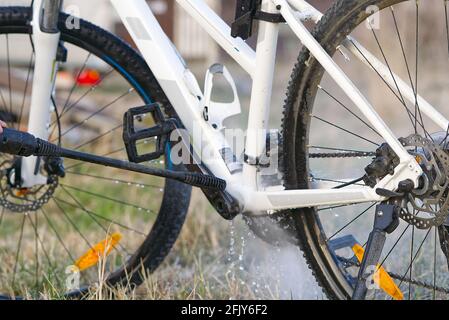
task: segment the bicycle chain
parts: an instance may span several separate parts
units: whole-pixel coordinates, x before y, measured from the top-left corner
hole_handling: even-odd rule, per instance
[[[449,289],[437,286],[434,288],[433,284],[430,284],[426,282],[413,279],[405,278],[404,278],[403,274],[402,276],[394,273],[388,273],[393,279],[412,284],[423,288],[437,291],[442,293],[449,294]]]
[[[309,154],[309,158],[361,158],[372,157],[376,156],[376,152],[338,152],[334,153],[313,153]]]
[[[413,279],[410,279],[395,273],[389,272],[388,271],[389,276],[394,279],[400,281],[404,283],[410,283],[410,284],[425,288],[426,289],[434,290],[442,293],[449,294],[449,289],[443,287],[437,286],[434,288],[433,284],[430,284],[426,282]],[[348,267],[360,267],[360,263],[355,263],[353,260],[346,258],[338,256],[338,260],[345,264]]]

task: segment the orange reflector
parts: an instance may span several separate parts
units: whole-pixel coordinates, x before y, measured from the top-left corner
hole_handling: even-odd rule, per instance
[[[396,300],[403,300],[403,294],[399,288],[383,267],[378,264],[376,268],[378,270],[374,274],[373,280],[383,291]],[[352,249],[360,263],[362,262],[365,250],[361,245],[355,244]]]
[[[95,265],[103,258],[110,254],[112,250],[118,243],[121,239],[122,235],[118,233],[115,233],[109,236],[104,240],[100,242],[95,245],[90,249],[80,258],[76,261],[75,266],[81,271],[85,270]]]
[[[421,164],[423,160],[420,155],[416,155],[415,157],[415,161],[416,160],[418,164]]]
[[[15,195],[15,196],[20,197],[24,197],[29,193],[29,189],[27,188],[22,188],[14,191]]]

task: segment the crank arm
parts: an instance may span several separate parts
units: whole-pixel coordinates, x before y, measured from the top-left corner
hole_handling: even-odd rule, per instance
[[[44,157],[62,157],[115,168],[145,174],[171,179],[197,187],[215,189],[223,191],[226,189],[226,181],[212,176],[198,173],[182,172],[148,167],[140,164],[91,154],[63,148],[34,136],[28,133],[19,131],[12,129],[5,128],[2,134],[0,134],[0,152],[23,157],[37,156]]]

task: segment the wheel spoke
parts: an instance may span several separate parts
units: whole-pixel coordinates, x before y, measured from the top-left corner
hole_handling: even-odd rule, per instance
[[[66,212],[62,207],[55,197],[52,197],[53,202],[55,203],[57,207],[58,207],[65,218],[77,233],[79,234],[86,244],[88,248],[92,248],[93,247],[89,241],[80,230],[78,226],[77,226]]]
[[[413,266],[414,258],[413,260],[414,243],[415,231],[415,227],[413,224],[412,229],[412,236],[410,250],[410,258],[409,271],[410,269],[409,277],[410,281],[412,279],[413,271]],[[409,288],[408,297],[410,301],[411,299],[411,290],[412,292],[411,282],[409,282]],[[414,208],[414,215],[416,216],[417,214]]]
[[[6,46],[7,62],[8,74],[8,78],[9,98],[9,111],[11,115],[13,114],[12,101],[12,96],[11,77],[11,69],[10,52],[9,39],[9,35],[7,34],[5,35],[6,39]]]
[[[36,287],[38,286],[39,274],[39,250],[38,231],[38,225],[39,227],[38,220],[38,216],[39,215],[35,214],[35,225],[33,224],[32,226],[34,230],[35,244],[35,279]],[[28,216],[30,215],[27,215],[30,221],[31,220],[33,220]]]
[[[382,138],[382,136],[369,124],[351,110],[333,95],[327,90],[319,85],[318,88],[324,92],[333,100],[340,106],[344,109],[361,122],[371,130],[377,135]]]
[[[448,0],[443,0],[444,2],[444,10],[445,18],[446,36],[447,42],[448,56],[449,54],[449,27],[448,10]]]
[[[117,153],[125,151],[126,147],[121,147],[119,148],[108,152],[101,155],[103,157],[107,157]],[[84,165],[91,165],[93,164],[88,162],[76,161],[78,162],[72,165],[68,166],[67,166],[66,170],[74,169],[75,168]],[[136,143],[136,146],[138,146],[145,143],[147,141],[141,140]],[[157,162],[157,160],[153,160],[148,163],[152,163]],[[129,159],[125,159],[126,162]]]
[[[28,66],[27,76],[26,79],[24,91],[21,105],[18,119],[17,128],[18,129],[20,129],[20,126],[22,121],[25,104],[28,90],[29,86],[29,82],[31,74],[32,67],[34,59],[34,52],[32,52]]]
[[[98,87],[105,79],[109,77],[109,75],[113,73],[114,69],[110,69],[102,78],[96,85],[92,86],[83,93],[74,103],[70,104],[70,106],[66,107],[65,111],[61,113],[60,117],[63,118],[68,112],[74,108],[85,98],[91,93],[95,91]],[[50,126],[54,126],[57,123],[53,122]]]
[[[376,146],[379,146],[379,144],[362,136],[351,131],[335,124],[320,117],[313,115],[312,117],[320,121],[329,125],[345,132],[356,137],[372,144]]]
[[[414,84],[413,82],[411,73],[407,57],[405,52],[404,45],[402,39],[402,37],[400,33],[396,16],[392,5],[391,9],[391,12],[396,32],[401,49],[402,54],[405,64],[410,84],[415,96],[415,108],[416,106],[419,110],[419,106],[417,96],[417,89]],[[420,124],[421,124],[425,134],[427,137],[432,138],[424,128],[424,122],[420,113],[420,120],[421,120]],[[414,121],[415,121],[414,125],[415,133],[417,133],[417,126],[418,122],[417,121],[416,111],[415,109]],[[417,84],[417,79],[415,79],[415,83]]]
[[[414,91],[415,97],[415,134],[417,134],[418,133],[417,128],[417,120],[418,114],[419,114],[421,122],[424,124],[422,117],[422,115],[419,107],[417,98],[418,90],[418,83],[419,61],[419,2],[417,1],[415,2],[416,6],[416,34],[415,45],[416,49],[415,53],[415,93]]]
[[[29,219],[31,225],[34,230],[35,235],[37,240],[40,245],[46,259],[50,267],[52,274],[55,276],[59,286],[61,286],[62,282],[57,272],[56,273],[56,268],[54,264],[51,260],[47,250],[45,248],[44,243],[40,237],[39,236],[38,229],[37,225],[34,224],[30,216],[28,214],[28,221]],[[37,216],[36,214],[36,218],[37,220]],[[36,281],[38,280],[37,278]]]
[[[315,181],[331,182],[340,184],[332,188],[335,189],[339,189],[354,185],[359,186],[367,186],[364,184],[358,183],[362,181],[363,181],[364,177],[363,177],[347,182],[340,180],[325,178],[313,177],[312,180]]]
[[[63,186],[61,186],[61,187],[68,196],[77,204],[78,208],[82,210],[83,212],[87,213],[90,218],[104,231],[106,236],[110,235],[109,234],[109,230],[99,222],[97,218],[93,215],[82,205],[78,199]],[[130,255],[130,254],[119,242],[118,246],[128,255]]]
[[[153,214],[157,214],[155,212],[147,208],[144,208],[138,205],[127,202],[122,200],[109,197],[93,192],[79,188],[74,186],[63,184],[60,186],[64,187],[83,193],[96,197],[101,199],[106,200],[137,209],[138,211],[142,211]]]
[[[110,134],[121,128],[123,128],[123,124],[121,124],[117,126],[98,136],[79,145],[74,148],[74,150],[78,150],[85,146],[86,146],[92,143],[96,142],[101,139]]]
[[[408,109],[407,104],[398,85],[396,78],[389,63],[378,37],[374,29],[370,23],[370,28],[373,36],[381,53],[382,56],[392,78],[400,98],[400,100],[404,106]],[[415,124],[411,118],[409,119],[412,120],[412,124],[416,132],[416,113],[415,116]]]
[[[65,131],[61,134],[60,138],[63,137],[70,132],[75,129],[81,126],[97,115],[104,111],[113,105],[117,102],[131,93],[134,92],[134,88],[130,88],[124,93],[114,99],[109,103],[105,105],[96,111],[92,113],[81,121],[80,121]],[[61,114],[60,119],[62,116]]]
[[[429,234],[430,234],[431,229],[429,229],[425,236],[423,240],[420,244],[415,254],[412,259],[412,260],[408,266],[406,271],[401,278],[400,282],[398,286],[399,288],[409,273],[409,272],[412,267],[412,265],[418,256],[422,247],[427,239]],[[411,278],[410,279],[411,281]]]
[[[14,287],[17,270],[19,262],[19,258],[21,249],[24,231],[25,222],[26,216],[26,214],[24,214],[23,217],[21,224],[20,233],[19,239],[15,256],[15,260],[13,272],[12,281],[12,287]]]
[[[1,229],[4,218],[5,213],[5,209],[6,208],[2,207],[0,215],[0,227]]]
[[[12,108],[11,75],[11,70],[10,55],[9,42],[9,38],[8,34],[5,34],[5,51],[7,63],[7,72],[8,86],[9,102],[7,102],[4,95],[0,87],[0,95],[1,101],[3,106],[0,109],[2,111],[5,113],[5,119],[1,119],[8,123],[9,127],[13,127],[12,112]]]
[[[74,92],[78,87],[78,82],[76,81],[75,80],[70,90],[65,102],[61,111],[61,115],[63,115],[65,112],[68,106]],[[80,79],[79,78],[85,69],[90,58],[92,54],[89,52],[81,68],[77,74],[76,79]]]
[[[345,204],[343,205],[339,205],[326,207],[318,209],[317,208],[317,212],[328,211],[326,210],[331,210],[339,208],[348,207],[355,205],[353,204]]]
[[[426,135],[429,135],[425,128],[423,123],[419,122],[407,105],[405,102],[386,81],[382,75],[380,73],[373,65],[360,49],[358,47],[354,42],[354,41],[350,40],[351,43],[356,49],[359,53],[370,66],[371,68],[379,77],[387,87],[396,97],[404,108],[407,114],[412,125],[413,127],[415,122],[415,121],[420,125],[424,132],[426,132]]]
[[[104,220],[111,223],[116,225],[122,228],[136,233],[143,236],[147,235],[143,232],[130,227],[120,223],[116,221],[109,218],[107,218],[87,209],[84,209],[87,211],[92,215],[96,217]],[[74,204],[66,201],[57,197],[54,197],[56,200],[67,205],[80,209],[82,209],[81,208]]]
[[[115,183],[119,183],[129,185],[133,185],[138,187],[159,188],[159,189],[164,187],[160,186],[149,184],[138,182],[125,180],[117,179],[101,176],[86,173],[82,173],[71,171],[67,171],[64,173],[69,174],[77,175],[81,176],[108,181]]]
[[[409,223],[406,228],[405,228],[401,234],[392,246],[389,251],[380,264],[380,267],[384,267],[383,266],[392,253],[399,243],[405,234],[408,229],[409,229],[410,225]]]
[[[376,203],[374,203],[370,205],[370,206],[360,213],[354,218],[337,231],[329,237],[326,241],[327,242],[331,240],[347,228],[353,223],[368,212],[371,208],[373,208]]]
[[[436,268],[437,260],[437,229],[435,226],[434,231],[434,247],[433,266],[433,293],[432,291],[433,296],[433,300],[436,300],[436,289],[437,271],[437,266]]]
[[[72,263],[75,263],[75,260],[71,254],[58,231],[44,209],[42,208],[40,209],[48,224],[52,230],[55,234],[58,240],[66,252]]]

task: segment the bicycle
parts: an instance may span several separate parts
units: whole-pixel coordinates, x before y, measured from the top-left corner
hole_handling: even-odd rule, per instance
[[[236,18],[231,28],[201,0],[177,1],[252,78],[251,101],[243,156],[236,153],[224,131],[224,120],[241,112],[235,83],[225,67],[217,63],[208,70],[203,91],[144,0],[110,0],[142,55],[112,34],[80,19],[79,28],[68,28],[66,21],[73,18],[61,12],[61,1],[34,0],[31,7],[0,7],[0,33],[5,37],[7,93],[0,96],[3,105],[0,118],[9,124],[0,137],[2,153],[1,202],[2,239],[18,235],[16,250],[5,247],[2,268],[7,271],[9,289],[14,295],[26,283],[35,282],[36,293],[52,281],[59,283],[65,266],[54,266],[45,244],[59,255],[67,255],[83,279],[83,287],[67,293],[67,297],[84,296],[95,280],[95,266],[102,265],[107,285],[140,285],[146,272],[153,272],[169,252],[183,224],[189,202],[191,186],[200,187],[218,213],[228,220],[242,214],[254,232],[265,240],[281,246],[283,241],[299,246],[323,291],[333,299],[395,299],[446,298],[448,291],[449,232],[448,208],[449,160],[447,153],[449,120],[433,106],[444,90],[424,83],[432,100],[421,95],[420,79],[445,79],[442,66],[428,67],[437,60],[447,61],[449,38],[446,0],[425,6],[419,1],[395,0],[337,1],[324,15],[304,0],[237,0]],[[268,125],[280,24],[287,24],[304,46],[292,71],[280,130],[270,132]],[[223,75],[235,96],[231,104],[212,101],[213,78]],[[28,40],[29,58],[11,65],[11,41],[18,37]],[[77,69],[74,83],[63,88],[58,70]],[[426,45],[433,34],[444,37],[443,51]],[[71,52],[82,49],[86,57],[82,64],[70,63]],[[256,51],[246,43],[257,22],[258,30]],[[423,42],[421,20],[434,14]],[[403,25],[401,12],[414,16],[414,28]],[[369,103],[367,84],[376,85],[375,103]],[[137,191],[123,198],[121,185],[135,186]],[[266,173],[267,163],[279,163],[279,172]],[[306,20],[317,24],[311,33],[303,24]],[[42,280],[42,265],[52,271]],[[157,197],[157,201],[148,208],[142,204]],[[357,87],[350,78],[365,78]],[[330,115],[342,125],[329,119],[329,110],[341,110]],[[98,234],[99,230],[107,239],[98,243]],[[90,84],[83,92],[81,77]],[[102,70],[99,74],[89,69],[94,65]],[[282,238],[272,227],[284,230]],[[404,36],[403,28],[416,34]],[[394,122],[394,131],[390,119],[406,119]],[[415,51],[410,59],[409,46]],[[329,135],[327,127],[337,131]],[[34,237],[25,232],[29,227]]]

